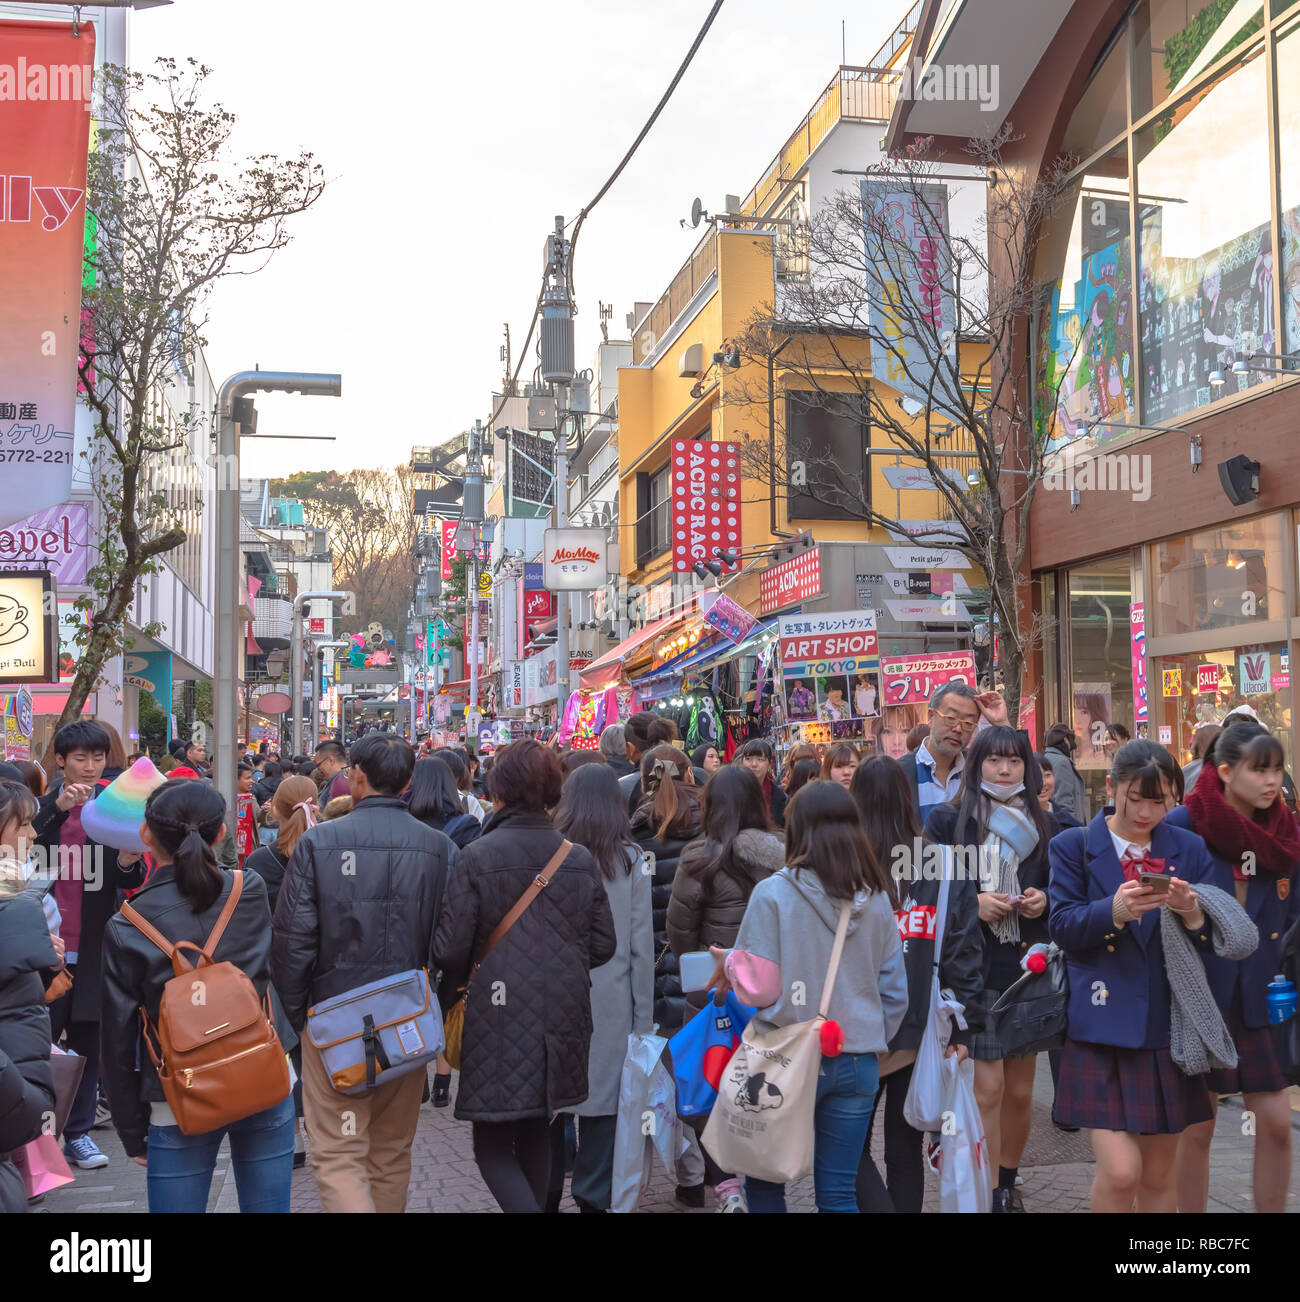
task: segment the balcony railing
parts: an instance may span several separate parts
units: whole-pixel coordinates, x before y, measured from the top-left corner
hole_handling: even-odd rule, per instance
[[[740,210],[751,216],[771,216],[769,209],[789,183],[796,178],[815,150],[840,120],[887,122],[891,116],[902,74],[898,69],[841,67],[743,202]]]
[[[888,122],[902,75],[898,69],[841,67],[761,178],[741,204],[741,213],[762,217],[772,216],[771,208],[797,176],[815,150],[840,120]],[[633,344],[633,365],[641,365],[678,319],[690,301],[717,268],[717,234],[709,230],[647,316],[638,324]]]

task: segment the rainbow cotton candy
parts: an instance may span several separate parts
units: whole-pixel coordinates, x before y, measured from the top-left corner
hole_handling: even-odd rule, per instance
[[[148,756],[144,756],[110,783],[96,798],[82,807],[82,823],[88,838],[111,849],[142,852],[145,848],[138,835],[148,795],[167,780]]]

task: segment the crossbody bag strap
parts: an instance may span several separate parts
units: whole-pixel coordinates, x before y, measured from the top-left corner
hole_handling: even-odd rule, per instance
[[[214,958],[216,949],[232,916],[242,891],[243,871],[237,868],[233,873],[233,883],[227,900],[203,948],[209,958]]]
[[[818,1015],[823,1020],[827,1018],[830,1001],[845,943],[851,910],[851,902],[845,902],[842,906],[826,976]]]
[[[473,966],[475,972],[542,891],[573,848],[573,843],[565,839],[546,865],[511,909],[501,920],[490,934]]]

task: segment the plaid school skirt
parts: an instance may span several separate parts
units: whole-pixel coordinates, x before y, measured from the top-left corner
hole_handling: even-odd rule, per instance
[[[1187,1076],[1174,1063],[1167,1048],[1134,1049],[1075,1041],[1067,1037],[1061,1055],[1056,1101],[1056,1119],[1060,1124],[1132,1134],[1179,1134],[1190,1125],[1212,1119],[1215,1109],[1203,1076]]]
[[[1272,1032],[1269,1027],[1253,1028],[1244,1025],[1238,1001],[1225,1017],[1225,1024],[1238,1052],[1237,1068],[1223,1068],[1210,1071],[1204,1078],[1210,1091],[1216,1094],[1265,1093],[1283,1090],[1289,1086],[1277,1059]]]

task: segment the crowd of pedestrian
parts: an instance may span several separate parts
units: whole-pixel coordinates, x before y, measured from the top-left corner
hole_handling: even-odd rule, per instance
[[[59,1106],[65,1160],[85,1170],[108,1163],[91,1132],[109,1117],[128,1157],[146,1168],[150,1211],[204,1211],[221,1141],[227,1135],[242,1211],[289,1211],[292,1168],[308,1161],[325,1211],[404,1211],[419,1110],[426,1101],[469,1123],[481,1178],[504,1211],[558,1211],[565,1183],[583,1213],[614,1208],[631,1046],[743,1013],[748,1028],[734,1059],[708,1069],[717,1102],[685,1113],[675,1195],[683,1204],[748,1214],[785,1211],[784,1156],[794,1125],[804,1126],[818,1210],[920,1212],[927,1179],[923,1103],[944,1073],[967,1073],[986,1149],[991,1211],[1025,1212],[1019,1168],[1031,1134],[1038,1053],[1051,1058],[1056,1126],[1088,1130],[1096,1162],[1093,1210],[1205,1210],[1216,1095],[1240,1093],[1254,1120],[1254,1198],[1259,1211],[1282,1210],[1292,1172],[1288,1088],[1296,1072],[1273,1028],[1294,981],[1300,842],[1279,741],[1253,718],[1235,718],[1197,740],[1199,767],[1187,777],[1165,749],[1141,738],[1114,745],[1105,807],[1090,816],[1068,726],[1049,727],[1042,752],[1008,722],[1003,698],[955,683],[938,689],[913,747],[898,760],[844,742],[777,755],[767,741],[749,740],[728,760],[711,744],[687,754],[671,721],[640,714],[604,730],[596,750],[564,753],[530,738],[502,747],[485,766],[464,746],[416,750],[386,729],[289,757],[266,745],[240,755],[235,811],[217,793],[203,746],[175,742],[146,806],[136,852],[96,844],[81,814],[130,759],[99,723],[70,723],[54,738],[55,774],[0,768],[0,1208],[25,1210],[24,1157],[57,1099],[52,1056],[77,1055],[83,1070]],[[737,1067],[746,1045],[790,1044],[813,1029],[818,1069],[750,1159],[720,1136],[733,1104],[762,1116],[772,1084]],[[245,1012],[199,1033],[174,983],[233,966],[227,997]],[[1047,1033],[1029,1035],[1019,993],[1034,974],[1050,983]],[[662,1062],[697,1099],[702,1068],[669,1047]],[[883,1135],[883,1170],[870,1157],[875,1132]],[[242,1034],[224,1050],[204,1036]]]

